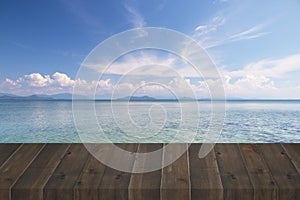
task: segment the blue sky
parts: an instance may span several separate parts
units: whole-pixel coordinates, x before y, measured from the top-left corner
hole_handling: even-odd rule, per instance
[[[72,91],[76,74],[83,60],[95,46],[112,35],[132,28],[151,27],[163,27],[176,30],[186,34],[195,39],[208,53],[219,69],[223,79],[227,96],[250,98],[300,98],[300,37],[300,2],[296,0],[276,1],[248,1],[222,0],[200,1],[173,1],[169,0],[149,1],[84,1],[78,0],[70,1],[64,0],[42,1],[6,1],[0,1],[0,92],[5,92],[26,95],[36,93],[52,94]],[[194,81],[189,77],[185,77],[189,84],[201,94],[203,83],[198,80]],[[103,81],[103,90],[108,91],[113,87],[113,78],[109,77]],[[136,59],[157,58],[149,54],[143,54],[142,58],[137,55]],[[129,62],[135,59],[124,59]]]

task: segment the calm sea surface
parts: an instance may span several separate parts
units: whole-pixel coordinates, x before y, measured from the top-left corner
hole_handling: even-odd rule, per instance
[[[188,137],[195,132],[194,142],[202,142],[210,136],[206,134],[208,129],[211,117],[210,102],[202,101],[198,103],[198,110],[195,110],[191,102],[184,102],[182,106],[177,102],[130,102],[130,106],[127,102],[114,102],[112,107],[111,102],[97,101],[95,104],[95,112],[90,112],[90,115],[94,115],[97,120],[98,126],[84,115],[80,121],[80,132],[85,132],[85,138],[89,138],[88,142],[107,142],[108,140],[114,142],[186,142]],[[213,142],[263,142],[267,143],[272,142],[300,142],[300,101],[230,101],[226,103],[226,115],[221,136]],[[36,101],[0,100],[0,142],[14,143],[19,142],[82,142],[74,123],[72,108],[72,101]],[[84,112],[86,102],[82,101],[77,106],[77,110]],[[105,134],[105,138],[101,135]]]

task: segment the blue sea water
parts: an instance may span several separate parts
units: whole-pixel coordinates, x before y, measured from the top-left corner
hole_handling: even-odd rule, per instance
[[[94,128],[89,122],[89,119],[83,119],[86,130],[86,134],[90,136],[90,142],[107,142],[107,139],[112,142],[185,142],[190,133],[196,131],[194,142],[203,142],[207,137],[206,132],[211,118],[210,101],[199,101],[199,110],[189,109],[191,102],[184,102],[184,108],[177,102],[130,102],[129,110],[126,106],[127,102],[114,102],[113,108],[110,101],[95,101],[95,112],[90,114],[96,114],[99,126]],[[213,142],[230,143],[235,142],[244,143],[262,142],[260,143],[279,142],[283,142],[300,143],[300,101],[228,101],[226,104],[226,116],[221,136]],[[74,123],[72,108],[72,101],[42,101],[0,100],[0,142],[4,143],[27,142],[47,142],[51,143],[76,142],[82,142]],[[186,119],[189,123],[181,124],[182,120],[181,109],[187,109],[189,114]],[[106,138],[97,137],[93,138],[99,131],[100,126]],[[81,101],[83,110],[85,101]],[[178,136],[178,130],[182,131]]]

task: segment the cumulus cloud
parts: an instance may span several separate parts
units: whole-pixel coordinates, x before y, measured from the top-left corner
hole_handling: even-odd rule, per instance
[[[40,87],[55,86],[55,85],[63,87],[71,87],[74,85],[75,81],[73,80],[64,73],[56,72],[52,75],[52,77],[49,75],[44,75],[44,76],[39,73],[34,73],[27,75],[24,76],[24,78],[18,79],[22,81],[19,81],[20,83],[25,82],[29,85],[28,86],[36,87]]]
[[[29,86],[38,87],[42,87],[47,86],[53,82],[53,81],[50,77],[49,75],[42,76],[41,74],[37,73],[31,73],[33,74],[26,75],[24,76],[26,81],[27,82]]]
[[[121,83],[117,85],[114,86],[114,91],[113,98],[119,98],[127,96],[144,96],[146,95],[161,98],[165,98],[188,97],[195,97],[192,89],[189,84],[185,81],[185,79],[179,77],[175,77],[170,79],[169,78],[167,82],[157,82],[145,81],[143,80],[135,84],[127,82]],[[101,89],[102,91],[102,88],[98,88]]]
[[[6,78],[4,83],[8,85],[14,86],[18,86],[19,85],[17,81],[14,81],[8,78]]]
[[[118,98],[131,95],[149,95],[159,97],[175,96],[171,93],[181,97],[192,97],[205,98],[210,96],[208,85],[212,88],[221,83],[220,81],[212,78],[200,79],[193,77],[189,77],[187,72],[183,73],[184,68],[178,68],[180,73],[170,72],[160,72],[168,74],[172,76],[155,76],[158,72],[161,66],[150,66],[149,73],[142,76],[140,72],[134,73],[124,77],[120,80],[113,80],[109,76],[101,80],[97,80],[89,81],[81,79],[74,80],[64,73],[56,72],[52,75],[44,75],[37,73],[28,74],[14,80],[7,77],[0,85],[0,92],[12,93],[21,95],[40,94],[53,94],[69,92],[73,92],[73,86],[76,85],[80,88],[81,96],[90,93],[94,95],[95,91],[98,96],[110,97],[114,92],[114,97]],[[278,59],[266,59],[251,63],[240,69],[231,71],[224,69],[221,71],[222,83],[225,89],[227,97],[256,98],[300,98],[300,83],[299,79],[300,71],[300,54],[297,54]],[[148,57],[139,61],[131,57],[125,59],[125,63],[118,63],[116,68],[111,73],[117,73],[119,69],[125,69],[121,74],[126,73],[126,67],[130,62],[134,68],[138,70],[138,66],[145,64],[152,59]],[[168,58],[164,63],[177,65],[174,60]],[[142,67],[141,71],[145,72],[146,67]],[[158,62],[162,59],[152,58]],[[183,70],[181,74],[180,70]]]
[[[223,82],[227,97],[257,98],[300,98],[300,92],[299,87],[300,83],[298,79],[298,76],[300,72],[300,53],[295,55],[291,55],[283,58],[277,59],[262,60],[257,62],[250,63],[241,69],[231,71],[225,70],[221,71]],[[200,92],[203,94],[209,90],[202,80],[192,86],[199,94]],[[289,82],[291,78],[296,81],[295,85],[287,84],[282,84],[285,82]],[[214,81],[212,80],[205,80],[208,81]]]
[[[41,94],[54,94],[67,92],[71,92],[75,81],[73,80],[65,74],[57,72],[52,75],[53,76],[47,75],[43,75],[39,73],[32,73],[19,78],[15,80],[12,80],[7,78],[4,82],[0,84],[0,90],[4,92],[16,94],[20,95]]]
[[[54,82],[57,82],[60,86],[65,87],[73,86],[75,82],[74,80],[71,80],[71,78],[67,76],[68,75],[61,73],[57,72],[53,74]]]

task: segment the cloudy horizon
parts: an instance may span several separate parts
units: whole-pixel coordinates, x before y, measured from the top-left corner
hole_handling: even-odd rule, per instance
[[[87,86],[98,85],[97,95],[108,96],[117,90],[121,96],[127,96],[128,91],[143,88],[136,94],[152,96],[165,96],[169,94],[162,87],[154,84],[147,85],[151,80],[140,78],[136,82],[124,81],[120,83],[116,79],[127,74],[130,69],[146,65],[172,67],[182,77],[182,81],[177,78],[167,79],[165,86],[172,90],[180,88],[184,83],[195,92],[197,98],[204,98],[209,97],[209,91],[206,83],[215,81],[209,78],[204,80],[196,76],[191,67],[186,67],[178,58],[146,51],[134,54],[130,54],[115,62],[110,69],[101,80],[92,82],[75,78],[79,67],[91,50],[101,42],[115,34],[132,28],[153,27],[166,27],[183,33],[192,38],[202,46],[215,64],[220,74],[227,97],[244,98],[279,99],[300,99],[300,51],[299,42],[300,29],[299,14],[300,3],[295,0],[290,0],[283,2],[261,1],[221,1],[195,2],[191,4],[176,3],[169,1],[159,1],[155,4],[131,1],[121,1],[117,3],[107,3],[103,6],[95,2],[91,5],[79,0],[72,4],[62,0],[58,0],[54,2],[49,2],[47,8],[31,7],[25,4],[15,5],[8,2],[2,3],[0,23],[4,30],[0,40],[2,45],[0,49],[0,93],[9,93],[19,95],[72,93],[74,84],[83,84]],[[134,75],[160,75],[154,70],[147,70]],[[149,8],[153,9],[153,13],[148,13]],[[57,12],[57,16],[53,16],[53,11]],[[31,11],[28,15],[20,16]],[[96,6],[99,10],[92,9]],[[108,12],[107,9],[115,12]]]

